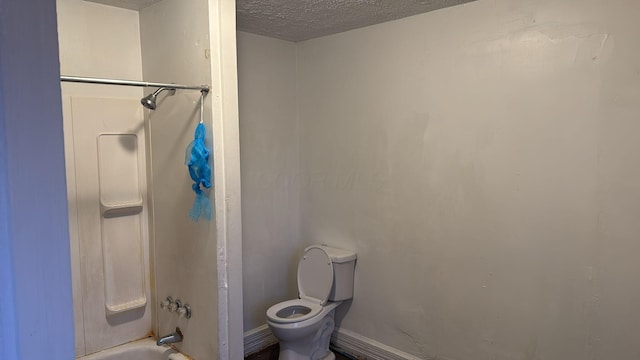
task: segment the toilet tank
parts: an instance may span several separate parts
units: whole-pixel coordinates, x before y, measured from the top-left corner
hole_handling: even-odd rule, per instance
[[[308,247],[305,251],[314,247],[322,249],[331,259],[333,265],[334,275],[333,284],[329,295],[328,300],[333,301],[340,301],[350,299],[353,297],[354,274],[356,260],[357,256],[355,252],[348,250],[331,247],[324,245],[314,245]]]

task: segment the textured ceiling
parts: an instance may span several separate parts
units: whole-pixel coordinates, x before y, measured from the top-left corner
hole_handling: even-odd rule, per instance
[[[236,0],[237,12],[237,29],[243,31],[291,41],[300,41],[350,30],[456,5],[469,2],[474,0]]]
[[[236,0],[237,14],[237,26],[238,30],[280,39],[292,41],[300,41],[341,32],[384,22],[473,1],[475,0]],[[139,10],[161,0],[84,0],[134,10]]]

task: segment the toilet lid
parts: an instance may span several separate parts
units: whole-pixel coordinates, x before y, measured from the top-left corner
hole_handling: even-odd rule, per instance
[[[325,251],[317,247],[311,247],[306,250],[298,265],[297,279],[300,298],[322,305],[326,303],[332,288],[334,273],[331,259]]]

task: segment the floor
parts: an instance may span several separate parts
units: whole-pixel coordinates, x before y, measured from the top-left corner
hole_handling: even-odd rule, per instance
[[[277,360],[279,351],[279,344],[275,344],[266,349],[259,352],[251,355],[245,358],[245,360]],[[335,354],[336,356],[336,360],[351,360],[357,358],[350,358],[343,356],[339,354]],[[366,360],[365,358],[361,360]]]

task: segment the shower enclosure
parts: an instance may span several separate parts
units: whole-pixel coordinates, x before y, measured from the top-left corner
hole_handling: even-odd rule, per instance
[[[195,359],[242,357],[241,270],[239,211],[239,177],[237,167],[237,102],[235,92],[235,32],[233,6],[216,0],[135,2],[137,9],[118,8],[110,1],[57,0],[64,122],[74,303],[76,356],[81,357],[152,335],[166,335],[179,326],[185,338],[175,347]],[[202,111],[208,132],[206,142],[211,149],[215,183],[209,195],[215,211],[213,220],[193,222],[187,214],[195,197],[185,163],[185,149],[192,139]],[[180,309],[161,305],[168,296],[182,301]],[[190,306],[192,317],[185,316],[186,303]],[[232,38],[223,36],[225,31],[234,34]]]

